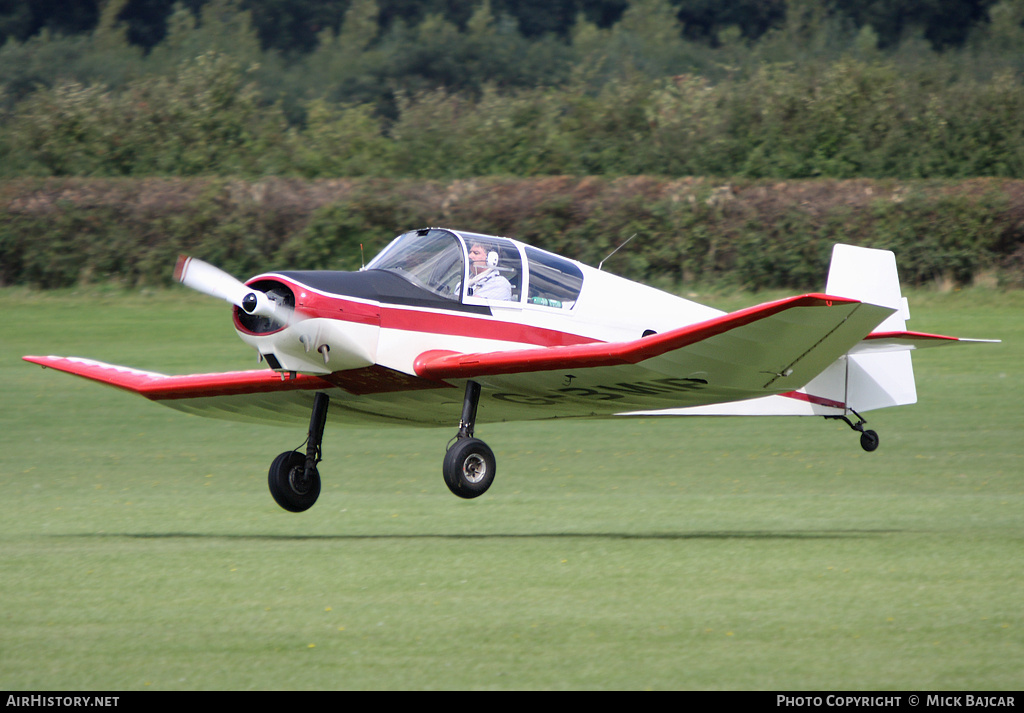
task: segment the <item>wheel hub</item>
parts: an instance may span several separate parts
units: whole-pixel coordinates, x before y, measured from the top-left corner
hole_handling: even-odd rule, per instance
[[[299,495],[305,495],[310,491],[311,483],[311,479],[306,476],[304,466],[295,466],[289,471],[288,478],[289,485],[294,492]]]
[[[474,484],[480,483],[487,476],[487,465],[485,459],[480,455],[475,453],[468,456],[463,465],[463,474],[467,481]]]

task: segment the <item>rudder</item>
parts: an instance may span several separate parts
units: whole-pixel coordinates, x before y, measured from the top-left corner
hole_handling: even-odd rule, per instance
[[[905,332],[909,311],[907,300],[902,296],[895,257],[891,251],[836,244],[833,251],[826,289],[828,294],[892,308],[896,310],[871,333]],[[917,403],[917,396],[910,350],[852,354],[846,358],[846,406],[858,412],[887,407]]]

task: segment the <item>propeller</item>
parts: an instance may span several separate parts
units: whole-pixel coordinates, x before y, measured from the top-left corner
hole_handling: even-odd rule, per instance
[[[174,273],[175,279],[187,286],[200,292],[226,301],[238,307],[248,314],[270,318],[282,324],[288,324],[293,314],[291,309],[261,291],[252,289],[231,275],[216,267],[199,259],[182,255],[178,259]]]

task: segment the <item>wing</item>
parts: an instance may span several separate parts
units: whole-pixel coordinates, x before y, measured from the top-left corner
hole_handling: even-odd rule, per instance
[[[257,370],[172,376],[78,357],[26,356],[23,360],[134,393],[175,409],[196,414],[233,420],[257,422],[298,422],[309,417],[309,406],[312,402],[311,391],[330,387],[329,383],[316,376],[301,375],[284,377],[270,370]]]
[[[331,385],[319,377],[306,375],[286,376],[267,370],[255,370],[173,376],[116,365],[78,357],[38,356],[24,356],[24,360],[41,366],[72,374],[138,394],[151,400],[158,401],[272,392],[327,388]]]
[[[432,351],[422,354],[415,362],[416,375],[431,379],[477,379],[494,392],[499,400],[521,405],[548,406],[552,416],[589,410],[592,414],[621,412],[628,409],[720,403],[790,392],[801,387],[850,350],[894,311],[889,308],[821,294],[810,294],[761,305],[660,334],[627,342],[589,344],[473,354]]]
[[[185,375],[168,375],[76,357],[26,356],[24,360],[131,392],[176,410],[203,416],[237,421],[276,424],[308,423],[314,391],[327,390],[340,397],[328,417],[335,422],[363,424],[372,423],[414,425],[448,423],[457,418],[458,399],[449,395],[450,384],[415,377],[378,366],[337,372],[325,376],[280,374],[269,369]],[[453,414],[437,413],[436,405],[450,403]]]

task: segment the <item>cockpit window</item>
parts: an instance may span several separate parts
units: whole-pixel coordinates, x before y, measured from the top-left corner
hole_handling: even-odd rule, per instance
[[[582,287],[583,275],[579,267],[570,261],[555,255],[527,246],[525,250],[529,268],[529,285],[527,299],[528,304],[568,309],[574,306]]]
[[[446,230],[421,230],[403,234],[397,238],[368,264],[366,269],[379,269],[393,272],[415,284],[448,299],[459,300],[465,268],[465,259],[463,249],[457,237]]]

